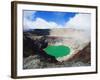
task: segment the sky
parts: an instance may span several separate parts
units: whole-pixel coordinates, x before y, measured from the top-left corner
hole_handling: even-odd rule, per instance
[[[73,28],[77,29],[90,30],[91,24],[91,14],[87,13],[83,13],[69,12],[62,12],[46,11],[36,11],[28,10],[24,10],[23,13],[23,25],[24,23],[23,28],[24,30],[37,29],[45,29],[60,28]]]

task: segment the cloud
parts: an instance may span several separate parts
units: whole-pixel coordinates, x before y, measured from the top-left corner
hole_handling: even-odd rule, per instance
[[[58,28],[63,26],[56,24],[58,23],[52,22],[54,21],[49,22],[41,18],[37,17],[35,19],[36,13],[35,15],[36,11],[24,11],[24,27],[23,25],[24,29],[24,30],[35,29],[43,29],[54,28]],[[34,20],[33,21],[33,19],[34,19]]]
[[[35,21],[31,21],[27,19],[23,20],[25,21],[24,24],[24,30],[33,29],[47,29],[58,28],[62,28],[62,26],[57,24],[58,23],[53,22],[49,22],[41,18],[36,18],[36,20]]]
[[[26,30],[31,29],[32,25],[31,27],[32,23],[33,18],[34,19],[36,11],[28,11],[26,10],[25,9],[23,18],[24,22],[23,20],[24,26],[23,25],[24,30]]]
[[[91,36],[91,14],[77,14],[76,16],[72,18],[67,22],[65,26],[68,28],[73,28],[79,30],[84,30],[84,34],[88,37],[90,38]]]
[[[27,19],[28,18],[24,18],[24,23],[23,21],[24,25],[23,23],[23,29],[26,30],[32,29],[32,21]]]
[[[55,27],[56,23],[51,23],[51,24],[45,20],[41,18],[36,18],[36,21],[33,22],[33,26],[36,28],[42,29],[49,28],[54,28],[54,25]]]
[[[35,16],[36,11],[29,11],[25,10],[24,13],[24,19],[32,20]]]
[[[66,27],[78,29],[87,30],[89,31],[91,26],[91,15],[89,14],[77,14],[76,16],[72,18],[66,23]]]
[[[47,21],[42,18],[36,17],[34,21],[31,20],[31,17],[34,17],[36,12],[37,11],[32,11],[28,12],[25,12],[24,19],[24,30],[33,29],[45,29],[60,28],[73,28],[77,29],[86,30],[89,32],[90,32],[91,22],[91,15],[89,14],[76,14],[73,18],[69,18],[71,19],[67,22],[66,23],[65,25],[60,25],[52,21],[50,22]]]

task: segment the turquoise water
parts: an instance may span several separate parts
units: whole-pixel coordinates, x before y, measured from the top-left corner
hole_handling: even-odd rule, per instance
[[[60,45],[58,46],[49,46],[44,49],[44,51],[48,54],[56,57],[56,58],[65,56],[70,54],[70,50],[71,51],[69,47],[68,46]]]

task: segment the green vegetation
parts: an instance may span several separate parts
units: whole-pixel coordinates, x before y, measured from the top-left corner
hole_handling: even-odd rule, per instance
[[[65,56],[70,54],[70,48],[67,46],[61,45],[59,46],[49,46],[44,49],[44,51],[48,54],[56,57],[56,58]]]

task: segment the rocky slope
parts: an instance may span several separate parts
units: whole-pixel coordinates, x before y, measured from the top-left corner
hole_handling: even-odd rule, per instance
[[[70,29],[71,28],[67,29],[60,29],[44,30],[34,30],[26,32],[24,32],[23,39],[23,59],[24,57],[23,68],[26,69],[36,68],[51,67],[63,67],[80,66],[85,66],[90,65],[90,53],[91,49],[90,44],[90,38],[89,34],[85,33],[87,32],[83,30]],[[69,46],[71,49],[72,50],[69,56],[67,56],[56,58],[53,56],[49,55],[44,51],[42,50],[48,46],[49,45],[62,45]]]
[[[78,54],[72,57],[74,58],[71,58],[67,61],[53,63],[46,60],[42,57],[38,55],[28,56],[30,57],[24,58],[24,61],[23,64],[24,62],[23,69],[29,69],[44,68],[50,68],[65,67],[77,67],[86,66],[90,66],[91,64],[91,63],[90,59],[91,61],[90,56],[90,44],[88,44],[83,50],[78,53],[76,53]]]

